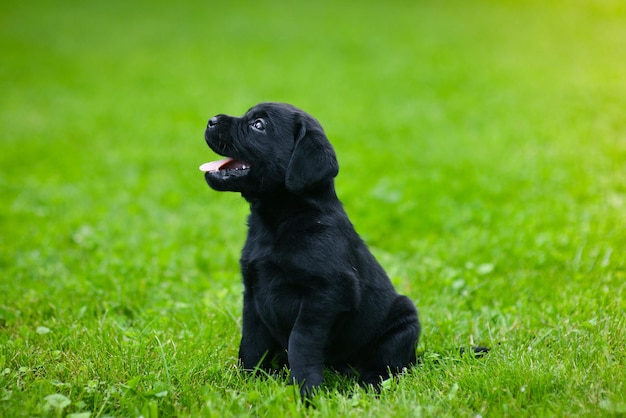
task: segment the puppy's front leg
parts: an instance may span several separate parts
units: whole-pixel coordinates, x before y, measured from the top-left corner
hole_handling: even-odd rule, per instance
[[[336,316],[334,312],[329,312],[317,303],[311,303],[305,299],[301,305],[296,321],[289,337],[288,346],[288,360],[291,371],[291,378],[294,383],[299,385],[302,396],[307,397],[313,394],[314,390],[323,382],[324,352],[327,345],[332,324]]]
[[[256,311],[251,291],[247,290],[244,293],[242,336],[239,352],[239,357],[244,369],[249,370],[253,370],[257,367],[267,371],[271,370],[273,365],[280,369],[285,363],[279,345],[271,335],[266,326],[264,325]]]

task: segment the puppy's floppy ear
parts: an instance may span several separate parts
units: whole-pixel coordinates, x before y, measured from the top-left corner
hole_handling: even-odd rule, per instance
[[[338,173],[339,168],[334,149],[326,137],[323,130],[319,124],[306,120],[301,120],[300,127],[296,139],[295,147],[287,169],[285,183],[288,190],[293,193],[303,193],[324,182],[333,179]]]

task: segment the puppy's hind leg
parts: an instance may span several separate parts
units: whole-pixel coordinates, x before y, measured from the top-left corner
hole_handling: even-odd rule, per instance
[[[392,375],[396,375],[416,363],[416,348],[420,331],[420,325],[416,308],[408,298],[400,295],[395,302],[386,321],[388,325],[372,347],[368,351],[360,369],[362,384],[371,385],[378,389],[381,382]]]

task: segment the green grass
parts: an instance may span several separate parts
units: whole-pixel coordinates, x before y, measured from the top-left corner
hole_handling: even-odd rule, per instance
[[[222,2],[27,2],[7,1],[0,6],[0,202],[0,416],[272,416],[617,416],[626,414],[626,87],[626,8],[620,0],[582,1],[368,2],[342,4],[324,0],[317,2]],[[313,409],[304,407],[284,377],[254,378],[237,369],[241,298],[238,258],[245,234],[246,203],[237,195],[210,191],[196,166],[213,158],[202,137],[206,120],[215,113],[240,114],[259,101],[288,101],[312,113],[323,123],[342,165],[336,188],[352,220],[400,290],[416,302],[422,318],[421,364],[387,385],[379,397],[356,387],[355,382],[329,373]],[[458,355],[458,346],[489,345],[493,352],[480,360]]]

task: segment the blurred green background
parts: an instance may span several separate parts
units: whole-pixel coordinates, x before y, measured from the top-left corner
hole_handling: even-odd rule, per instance
[[[474,342],[502,348],[489,368],[495,386],[533,372],[516,351],[538,343],[542,378],[559,381],[558,388],[540,386],[526,404],[513,394],[496,396],[482,406],[438,404],[439,394],[415,395],[420,401],[463,414],[514,411],[618,412],[624,405],[624,293],[626,278],[626,7],[622,1],[401,1],[319,2],[4,1],[0,7],[0,329],[1,413],[40,413],[46,394],[68,391],[52,382],[68,382],[74,397],[85,402],[81,410],[129,414],[141,410],[143,397],[104,402],[86,389],[94,379],[109,388],[131,380],[137,371],[121,364],[114,373],[97,360],[108,338],[135,328],[163,334],[183,345],[198,347],[197,368],[214,363],[217,383],[220,366],[235,364],[241,289],[237,262],[245,234],[246,203],[236,194],[211,192],[196,167],[216,157],[204,144],[203,131],[209,117],[218,113],[241,114],[259,101],[287,101],[313,114],[323,125],[339,157],[338,193],[356,227],[387,270],[397,288],[418,303],[424,324],[420,353],[436,353]],[[159,410],[180,414],[198,401],[175,396],[158,400]],[[171,381],[169,393],[198,392],[192,380],[177,389]],[[431,384],[442,391],[458,377],[453,374]],[[61,366],[36,375],[29,372],[51,362]],[[585,363],[571,351],[577,347],[590,354]],[[569,366],[560,376],[551,375],[560,363]],[[88,360],[93,362],[92,371],[79,371]],[[70,359],[54,357],[67,351],[75,353]],[[386,412],[406,413],[386,405]],[[137,364],[150,362],[138,354]]]

